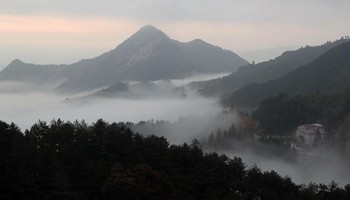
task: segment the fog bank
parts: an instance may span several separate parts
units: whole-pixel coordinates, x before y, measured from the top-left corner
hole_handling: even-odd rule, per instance
[[[210,133],[219,130],[227,130],[232,124],[239,125],[239,118],[235,113],[223,112],[223,108],[217,103],[219,99],[201,97],[184,86],[190,81],[222,76],[217,74],[212,76],[203,75],[183,80],[172,80],[170,85],[167,81],[156,81],[154,87],[149,87],[151,91],[142,91],[132,87],[130,91],[141,98],[129,98],[114,96],[110,97],[96,96],[91,97],[83,94],[76,98],[69,96],[42,91],[34,91],[32,87],[21,83],[0,82],[0,120],[8,123],[13,122],[19,126],[23,132],[39,120],[50,122],[51,120],[60,118],[65,121],[84,120],[88,123],[93,123],[100,118],[108,122],[132,122],[137,124],[132,130],[145,135],[153,134],[166,137],[170,143],[175,144],[189,143],[195,138],[200,139],[208,137]],[[263,170],[273,170],[284,176],[290,176],[294,182],[299,184],[312,182],[323,183],[337,182],[342,186],[350,183],[350,174],[347,170],[350,168],[349,159],[341,156],[332,150],[325,150],[315,153],[319,156],[298,156],[294,161],[289,161],[281,157],[261,153],[262,149],[251,149],[245,146],[245,150],[227,151],[218,151],[232,157],[237,156],[241,157],[248,167],[256,165]],[[166,93],[171,93],[175,87],[181,87],[187,95],[179,95],[175,91],[173,95],[163,95],[158,92],[170,88]],[[160,85],[165,83],[167,87]]]
[[[186,96],[179,95],[171,90],[178,86],[182,87],[187,83],[193,80],[204,80],[212,78],[220,77],[227,74],[216,74],[212,75],[201,75],[182,80],[171,80],[172,86],[168,89],[169,82],[155,82],[156,89],[151,87],[148,91],[144,88],[140,88],[135,92],[133,87],[131,92],[139,94],[128,98],[113,96],[109,98],[105,97],[90,98],[85,94],[80,95],[79,98],[69,95],[59,94],[43,90],[33,89],[29,84],[14,82],[0,82],[0,120],[4,121],[8,123],[13,122],[19,126],[24,131],[40,120],[49,122],[53,119],[61,119],[67,121],[84,120],[88,123],[92,123],[101,118],[109,122],[137,122],[145,120],[160,120],[175,121],[182,117],[193,115],[200,117],[214,115],[223,109],[217,104],[218,99],[204,98],[200,97],[193,92],[186,89]],[[174,93],[174,95],[165,95],[158,92],[169,93]],[[165,87],[160,84],[167,85]],[[139,91],[142,89],[146,91]]]
[[[310,155],[305,155],[295,154],[291,160],[269,154],[264,154],[251,149],[247,149],[243,151],[221,151],[219,152],[227,155],[232,158],[236,156],[241,157],[248,167],[257,166],[263,171],[269,171],[274,170],[283,177],[288,176],[297,184],[319,183],[328,184],[334,181],[342,187],[347,184],[350,184],[350,175],[349,171],[350,167],[350,161],[344,155],[340,155],[339,152],[329,149],[323,149],[310,153]],[[262,148],[258,151],[264,151]]]

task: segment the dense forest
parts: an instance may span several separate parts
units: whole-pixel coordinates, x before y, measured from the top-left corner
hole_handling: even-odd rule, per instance
[[[287,51],[275,58],[264,62],[243,66],[233,73],[228,76],[211,80],[191,83],[191,86],[197,89],[202,95],[209,96],[213,96],[217,95],[225,98],[231,95],[235,91],[251,83],[263,83],[280,78],[285,75],[295,70],[301,66],[308,64],[329,50],[339,45],[350,41],[350,37],[344,37],[332,42],[329,41],[319,46],[305,46],[293,51]]]
[[[326,126],[331,131],[336,130],[342,123],[350,113],[350,89],[345,89],[344,91],[328,93],[317,92],[300,95],[295,95],[293,96],[285,94],[276,95],[263,100],[256,111],[253,112],[253,118],[261,123],[260,124],[264,129],[265,134],[274,134],[281,133],[279,134],[287,133],[303,123],[320,123]]]
[[[301,66],[287,74],[277,79],[275,79],[262,83],[250,83],[237,90],[228,97],[222,100],[223,104],[227,105],[256,106],[264,99],[274,95],[285,93],[292,95],[300,94],[304,94],[317,91],[324,92],[334,92],[342,90],[350,86],[349,76],[350,74],[350,61],[349,57],[350,47],[350,42],[346,42],[329,50],[308,64]]]
[[[323,92],[317,92],[299,95],[290,96],[286,94],[282,94],[265,99],[261,102],[258,108],[252,113],[252,117],[255,122],[258,122],[259,128],[257,128],[260,135],[271,135],[290,136],[296,129],[296,127],[302,124],[319,123],[324,125],[328,133],[328,137],[327,142],[342,153],[349,154],[346,150],[346,143],[350,140],[350,136],[348,132],[349,128],[350,104],[350,89],[346,89],[342,91],[329,93]]]
[[[341,155],[349,156],[348,144],[350,141],[350,136],[349,132],[350,126],[350,89],[343,89],[345,90],[334,92],[315,92],[304,94],[293,95],[283,94],[272,96],[263,100],[256,109],[246,111],[242,108],[233,108],[239,115],[240,120],[237,127],[233,124],[227,129],[219,129],[213,132],[203,141],[201,141],[201,145],[205,148],[217,150],[238,150],[244,148],[251,148],[256,149],[261,152],[261,149],[270,150],[269,154],[278,154],[285,155],[290,153],[290,143],[298,126],[305,124],[310,124],[317,123],[321,124],[326,128],[327,136],[324,146],[330,149],[335,150]]]
[[[15,124],[11,123],[0,122],[0,183],[0,199],[165,199],[305,199],[309,200],[316,199],[350,199],[350,184],[341,189],[336,183],[299,185],[293,183],[289,177],[282,177],[274,171],[263,172],[257,167],[247,168],[243,161],[237,157],[231,159],[224,155],[219,155],[215,153],[206,154],[195,144],[171,145],[164,137],[144,136],[133,132],[122,123],[108,123],[102,120],[98,120],[90,126],[83,121],[67,122],[59,120],[54,120],[49,123],[40,121],[23,133]]]

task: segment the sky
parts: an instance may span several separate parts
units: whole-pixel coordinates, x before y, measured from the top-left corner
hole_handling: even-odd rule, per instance
[[[210,43],[235,52],[250,62],[258,62],[274,58],[286,50],[292,50],[307,45],[320,45],[327,41],[332,41],[344,36],[350,35],[350,13],[350,1],[346,0],[214,0],[105,0],[59,0],[0,0],[0,69],[6,67],[12,60],[17,59],[30,63],[43,64],[67,64],[76,62],[82,59],[95,57],[114,48],[143,26],[150,24],[155,26],[174,39],[185,42],[198,38],[202,39]]]

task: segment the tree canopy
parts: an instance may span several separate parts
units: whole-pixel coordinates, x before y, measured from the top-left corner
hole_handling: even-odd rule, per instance
[[[350,199],[350,185],[343,188],[338,187],[335,183],[328,185],[321,184],[299,185],[293,183],[289,177],[282,177],[274,171],[263,172],[256,167],[248,168],[239,157],[231,159],[224,155],[219,155],[215,153],[205,154],[196,144],[170,145],[164,137],[149,136],[145,137],[133,132],[122,123],[108,123],[100,119],[90,125],[83,121],[67,122],[60,120],[54,120],[49,123],[39,121],[23,134],[15,124],[9,124],[0,121],[0,199],[146,199],[339,199]]]

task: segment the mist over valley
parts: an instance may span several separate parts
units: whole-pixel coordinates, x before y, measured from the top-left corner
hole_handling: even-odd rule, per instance
[[[314,45],[305,44],[299,48],[283,52],[275,58],[261,62],[247,61],[237,53],[209,43],[201,39],[193,39],[186,42],[177,41],[152,25],[146,25],[111,50],[92,58],[83,59],[71,64],[35,64],[15,59],[0,72],[0,170],[5,172],[0,178],[6,185],[0,192],[0,198],[37,199],[236,199],[346,199],[350,196],[350,87],[350,38],[346,36]]]

